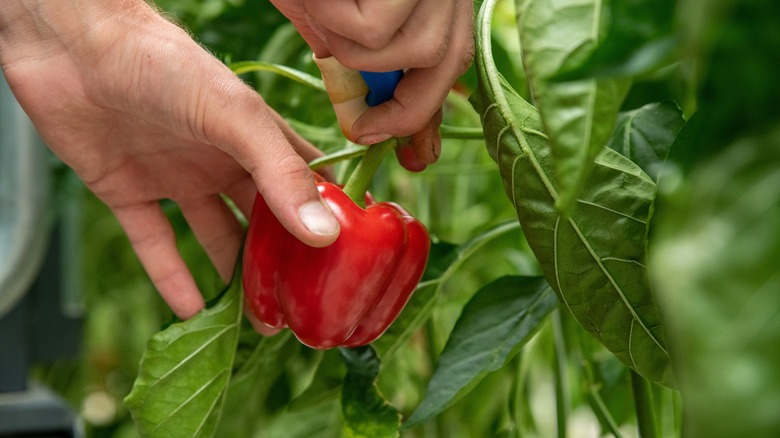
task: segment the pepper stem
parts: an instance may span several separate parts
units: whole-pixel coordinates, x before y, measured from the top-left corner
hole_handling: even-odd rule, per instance
[[[365,207],[365,195],[375,174],[382,162],[384,156],[398,145],[398,138],[391,138],[382,142],[369,146],[366,152],[346,183],[343,190],[358,206]]]

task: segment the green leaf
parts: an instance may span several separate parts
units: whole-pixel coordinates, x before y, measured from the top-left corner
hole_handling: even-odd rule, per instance
[[[350,349],[340,348],[339,350],[347,367],[347,373],[344,379],[342,390],[341,415],[346,436],[352,438],[376,438],[395,437],[399,436],[398,430],[400,426],[401,416],[383,397],[376,385],[376,377],[379,371],[380,362],[374,351],[370,346]]]
[[[659,296],[669,328],[670,343],[674,348],[675,367],[685,405],[685,434],[689,436],[726,437],[736,436],[767,437],[780,436],[780,366],[780,319],[777,314],[780,307],[780,189],[780,131],[776,128],[772,133],[736,142],[710,160],[701,160],[688,179],[668,178],[663,171],[659,191],[664,194],[664,209],[659,212],[656,244],[651,247],[650,257],[652,278],[658,283]]]
[[[213,437],[221,413],[226,388],[230,379],[239,335],[242,312],[240,270],[238,268],[231,285],[216,304],[188,320],[171,325],[151,338],[141,361],[140,370],[132,389],[125,402],[142,437]]]
[[[685,122],[680,109],[674,102],[667,101],[659,103],[653,103],[634,110],[620,113],[615,130],[607,146],[623,155],[638,165],[655,181],[672,145]]]
[[[242,61],[231,63],[228,67],[235,73],[239,75],[251,72],[272,72],[312,88],[319,91],[325,92],[324,84],[321,79],[287,66],[261,61]]]
[[[448,242],[440,241],[431,242],[431,247],[429,253],[429,259],[422,278],[423,282],[439,279],[447,274],[448,271],[458,257],[459,246]]]
[[[384,358],[391,356],[400,347],[411,338],[414,333],[421,327],[430,316],[439,298],[439,290],[442,282],[438,279],[433,281],[423,282],[418,285],[414,293],[404,308],[402,312],[384,334],[372,344],[376,349],[377,353]]]
[[[401,314],[382,336],[373,343],[379,355],[384,358],[390,355],[413,335],[429,317],[439,298],[440,289],[458,270],[464,261],[478,253],[480,248],[492,241],[503,237],[519,228],[518,221],[510,220],[496,225],[473,237],[458,247],[444,242],[432,243],[429,261],[422,281],[418,286]]]
[[[338,397],[341,386],[344,379],[346,370],[337,349],[331,349],[322,352],[322,356],[311,382],[305,390],[290,403],[290,411],[295,412],[302,411],[325,402],[334,400]]]
[[[418,425],[437,415],[468,392],[488,373],[502,368],[536,332],[548,314],[557,306],[558,302],[552,290],[542,277],[512,277],[501,277],[479,290],[464,308],[439,359],[437,367],[430,381],[424,399],[404,425],[405,429]]]
[[[526,238],[542,267],[545,276],[561,301],[580,324],[623,362],[651,381],[672,385],[673,381],[663,324],[650,288],[645,265],[645,238],[656,185],[640,168],[623,156],[606,147],[602,150],[569,216],[561,216],[555,207],[559,192],[549,145],[538,111],[514,92],[506,83],[490,61],[490,18],[495,1],[483,3],[477,23],[477,68],[480,87],[472,98],[475,108],[482,114],[488,152],[498,164],[505,186],[505,190],[515,207]]]
[[[492,40],[494,49],[492,58],[497,66],[504,74],[506,79],[517,88],[522,95],[527,95],[528,89],[528,79],[523,71],[522,60],[516,53],[512,53],[505,45],[510,42],[508,38],[501,38],[494,34]],[[507,29],[513,29],[513,26],[506,26]],[[512,43],[517,43],[516,38]],[[473,79],[476,81],[476,74]]]
[[[299,352],[302,347],[289,330],[285,330],[271,337],[263,337],[240,368],[235,373],[228,387],[223,410],[223,414],[215,436],[222,437],[241,436],[248,430],[256,430],[262,427],[262,421],[268,419],[260,414],[266,412],[265,404],[274,383],[281,377],[285,370],[285,365],[289,359]]]
[[[558,81],[552,78],[567,66],[578,65],[595,47],[599,37],[601,18],[601,0],[517,0],[518,22],[525,70],[529,78],[534,101],[540,112],[554,159],[559,194],[557,208],[567,213],[577,198],[579,191],[591,170],[595,156],[599,154],[612,132],[616,117],[629,86],[629,80],[612,78],[584,79],[566,82]]]
[[[601,6],[603,10],[602,14],[609,19],[605,37],[586,62],[579,66],[558,76],[559,80],[568,80],[598,76],[637,76],[654,70],[671,61],[679,45],[679,41],[674,27],[676,0],[610,0]]]

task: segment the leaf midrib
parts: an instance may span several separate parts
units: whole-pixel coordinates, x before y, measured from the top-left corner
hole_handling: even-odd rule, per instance
[[[182,359],[181,361],[158,378],[156,380],[149,388],[150,389],[157,385],[157,384],[170,377],[176,371],[188,363],[201,352],[208,347],[218,338],[236,325],[232,323],[231,324],[223,325],[221,330],[220,330],[208,339],[200,346]],[[197,333],[199,331],[210,331],[220,326],[219,324],[214,326],[206,327],[201,329],[188,332],[187,334]]]
[[[596,256],[592,247],[585,238],[578,226],[572,219],[568,217],[567,221],[573,228],[593,259],[610,282],[631,314],[633,318],[643,329],[664,354],[668,355],[667,351],[639,317],[634,308],[630,304],[622,290],[602,264],[600,258]],[[558,194],[547,175],[543,171],[539,162],[522,134],[517,132],[517,128],[511,123],[506,123],[511,129],[524,153],[515,159],[518,160],[524,156],[528,158],[554,202],[558,201]],[[489,106],[483,119],[489,110],[495,107],[506,122],[512,119],[504,111],[510,106],[502,93],[495,93],[496,89],[502,90],[501,82],[496,75],[497,69],[490,57],[484,57],[485,65],[493,68],[486,68],[486,73],[490,86],[493,90],[492,95],[497,104]],[[484,5],[485,11],[481,25],[483,29],[490,29],[490,21],[496,0],[489,0]],[[480,36],[484,53],[492,53],[492,46],[490,38],[485,36],[490,32],[481,32]],[[514,172],[512,177],[512,187],[514,187]],[[497,153],[500,148],[500,142],[496,147]],[[517,207],[514,197],[511,202]],[[557,257],[556,259],[556,278],[557,276]],[[628,348],[630,353],[631,346],[629,342]]]
[[[214,382],[223,377],[227,370],[222,370],[209,380],[202,385],[177,407],[166,417],[163,420],[156,424],[152,431],[153,434],[171,419],[186,406],[194,400]],[[196,436],[202,428],[204,422],[208,415],[204,415],[204,420],[198,427],[194,436]],[[208,412],[212,412],[214,407],[214,402]],[[219,400],[218,396],[215,400]]]

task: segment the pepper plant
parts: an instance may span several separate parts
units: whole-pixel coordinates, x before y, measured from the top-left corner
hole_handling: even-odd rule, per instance
[[[172,323],[150,337],[139,367],[126,366],[134,385],[108,385],[98,372],[90,383],[126,403],[129,412],[120,408],[103,427],[90,427],[97,437],[117,429],[143,436],[507,437],[544,436],[780,436],[780,379],[778,351],[780,294],[780,120],[777,109],[780,94],[773,63],[780,50],[780,18],[770,0],[486,0],[475,3],[475,61],[445,102],[440,162],[414,175],[387,158],[380,162],[369,189],[378,201],[396,201],[427,226],[432,241],[426,270],[405,308],[384,334],[368,346],[320,351],[303,346],[287,329],[267,338],[256,334],[244,320],[240,269],[230,284],[220,286],[181,220],[178,229],[182,249],[212,303],[192,320]],[[366,149],[346,142],[332,113],[310,109],[328,107],[328,99],[305,45],[272,9],[252,2],[209,2],[208,14],[185,0],[158,2],[173,12],[265,97],[300,132],[326,153],[310,167],[332,166],[339,182],[345,182]],[[265,44],[258,53],[225,37],[240,29],[250,33],[260,19],[245,12],[261,13],[266,24],[254,34]],[[91,347],[105,357],[111,339]],[[174,223],[181,213],[167,206]]]

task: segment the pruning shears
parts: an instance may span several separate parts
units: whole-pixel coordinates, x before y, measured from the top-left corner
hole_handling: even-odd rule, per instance
[[[352,125],[357,118],[370,107],[379,105],[391,99],[396,87],[403,76],[403,71],[378,72],[356,71],[344,66],[333,57],[319,58],[315,56],[314,60],[320,70],[325,87],[335,111],[341,129],[345,136],[351,139],[350,130]]]
[[[403,70],[397,70],[386,72],[373,72],[361,71],[359,72],[368,87],[369,91],[365,98],[366,104],[370,107],[377,106],[391,99],[398,84],[403,76]]]

